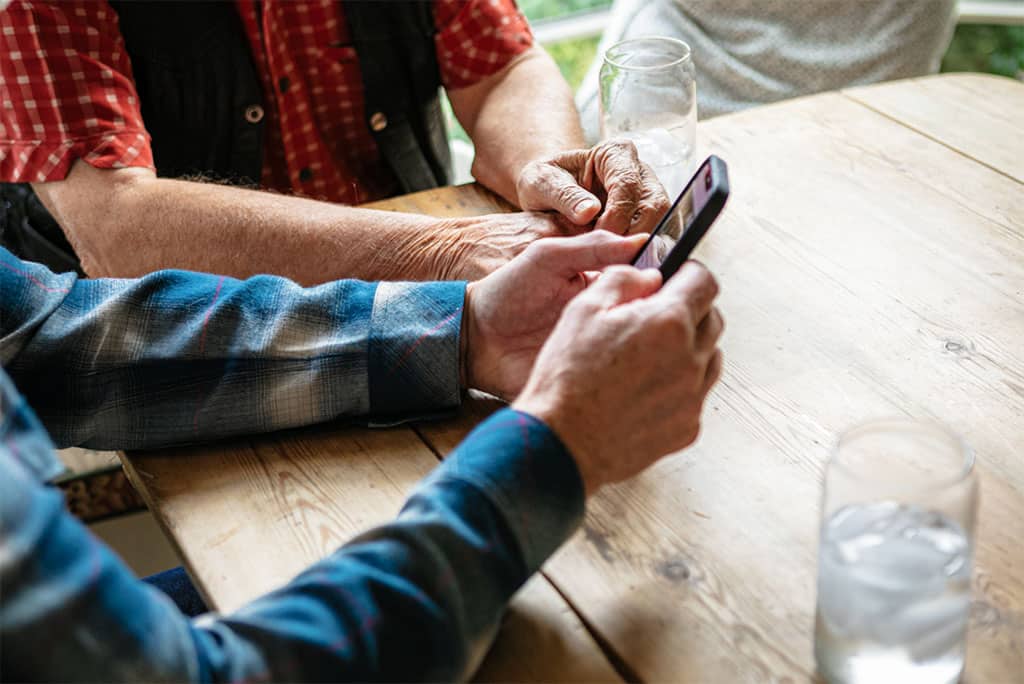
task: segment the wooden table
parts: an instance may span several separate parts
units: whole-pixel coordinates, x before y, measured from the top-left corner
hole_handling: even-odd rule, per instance
[[[1024,682],[1024,84],[989,76],[959,74],[867,87],[771,105],[700,124],[701,154],[715,152],[729,162],[734,192],[729,207],[698,253],[719,277],[726,319],[724,377],[707,403],[704,433],[695,447],[662,462],[631,483],[607,489],[591,502],[584,526],[514,601],[511,614],[478,679],[505,681],[590,681],[793,682],[813,680],[812,634],[819,497],[824,464],[838,432],[871,416],[903,414],[936,419],[962,433],[978,453],[982,493],[967,672],[970,682]],[[495,405],[474,400],[452,421],[385,430],[321,427],[205,448],[130,455],[125,465],[214,607],[227,611],[277,585],[359,532],[394,515],[411,487]],[[378,207],[456,217],[502,209],[492,196],[473,185],[396,198]]]

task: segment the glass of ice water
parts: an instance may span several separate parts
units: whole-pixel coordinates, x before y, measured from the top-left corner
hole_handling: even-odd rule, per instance
[[[671,199],[675,197],[696,170],[696,76],[689,46],[680,40],[667,37],[647,37],[620,41],[606,51],[599,77],[600,91],[601,135],[603,139],[624,137],[632,140],[637,147],[640,158],[652,167]]]
[[[893,418],[866,424],[843,434],[826,469],[819,548],[815,654],[820,673],[830,682],[858,683],[867,682],[951,683],[958,680],[964,665],[978,495],[978,481],[972,453],[963,441],[937,424]]]

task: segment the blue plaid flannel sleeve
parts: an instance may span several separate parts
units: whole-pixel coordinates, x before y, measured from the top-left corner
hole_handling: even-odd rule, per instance
[[[306,289],[280,277],[258,276],[245,280],[181,271],[160,271],[135,280],[80,280],[72,273],[56,275],[39,265],[23,262],[0,248],[0,360],[58,445],[118,449],[146,448],[282,429],[347,416],[364,416],[375,422],[389,422],[455,407],[459,401],[459,337],[465,283],[376,283],[341,281]]]
[[[189,622],[159,590],[139,581],[64,508],[60,493],[39,483],[55,460],[47,439],[25,403],[0,370],[0,645],[0,681],[253,681],[463,681],[475,670],[496,632],[503,610],[514,592],[573,531],[583,515],[583,488],[574,460],[546,425],[525,414],[504,409],[480,426],[412,494],[395,521],[365,533],[279,589],[226,616],[208,614]]]
[[[525,414],[504,410],[479,427],[410,497],[396,521],[367,532],[276,591],[227,616],[208,615],[189,622],[161,592],[138,580],[64,508],[62,495],[41,483],[60,471],[52,443],[11,377],[21,384],[61,443],[109,447],[148,447],[286,427],[346,415],[368,414],[388,418],[453,405],[458,401],[458,332],[465,287],[461,284],[379,285],[345,282],[304,290],[278,278],[260,277],[244,281],[169,270],[131,281],[82,281],[21,262],[0,249],[0,363],[0,375],[0,680],[194,681],[455,680],[470,676],[490,643],[509,597],[580,524],[584,493],[575,463],[556,436],[542,423]]]

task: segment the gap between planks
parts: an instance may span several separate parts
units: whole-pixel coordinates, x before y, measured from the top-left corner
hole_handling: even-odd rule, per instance
[[[141,476],[152,477],[147,473],[136,469],[134,462],[124,450],[116,452],[129,483],[136,489],[168,543],[181,561],[193,585],[208,608],[220,614],[220,608],[206,589],[204,583],[198,580],[200,575],[196,572],[188,554],[166,522],[164,515],[157,513],[160,509],[157,500],[153,497],[147,484]]]
[[[563,592],[556,582],[542,569],[539,573],[545,581],[571,609],[614,671],[628,684],[644,684],[642,679],[638,674],[615,649],[611,642],[602,635],[596,625],[591,622],[569,596]],[[411,427],[417,436],[431,452],[440,463],[445,458],[421,430],[418,424],[414,423]]]
[[[997,174],[1020,185],[1024,185],[1023,181],[987,162],[981,160],[931,134],[864,101],[844,90],[834,91],[850,101],[929,140],[936,143],[970,161],[976,163]]]

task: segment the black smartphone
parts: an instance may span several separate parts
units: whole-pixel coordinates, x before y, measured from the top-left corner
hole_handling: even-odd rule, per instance
[[[729,194],[727,166],[721,158],[711,154],[703,163],[673,203],[632,262],[633,267],[644,268],[658,267],[665,282],[673,275],[690,256],[693,250],[718,216],[725,204]],[[673,227],[675,221],[681,221],[682,225],[678,240],[665,255],[664,241],[655,239]]]

